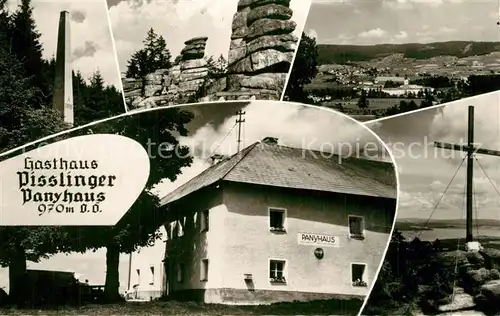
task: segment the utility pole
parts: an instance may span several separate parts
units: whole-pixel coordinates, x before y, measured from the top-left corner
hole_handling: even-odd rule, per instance
[[[235,113],[239,116],[238,117],[236,120],[237,125],[238,123],[238,134],[237,145],[238,143],[237,151],[239,154],[240,150],[241,138],[241,131],[242,123],[246,122],[245,121],[245,119],[241,118],[247,113],[239,109],[239,111]]]
[[[467,155],[466,187],[466,228],[467,226],[466,241],[471,242],[473,239],[472,229],[473,223],[473,175],[474,153],[474,107],[469,105],[468,112],[468,135],[467,144],[468,150],[466,151]]]

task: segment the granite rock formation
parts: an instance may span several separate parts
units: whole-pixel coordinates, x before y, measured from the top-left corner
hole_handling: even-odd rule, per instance
[[[296,23],[290,20],[293,13],[289,6],[291,0],[240,0],[236,12],[233,17],[231,41],[228,57],[228,75],[227,79],[228,91],[242,91],[255,92],[259,99],[279,99],[284,86],[286,77],[290,68],[298,38],[292,34],[296,27]]]
[[[279,100],[281,96],[297,44],[298,38],[292,34],[296,27],[296,23],[290,20],[293,14],[289,6],[291,0],[240,0],[233,18],[227,72],[224,76],[209,76],[208,64],[204,58],[208,37],[197,37],[185,42],[185,46],[180,55],[175,59],[174,66],[169,69],[161,69],[140,79],[123,79],[124,91],[129,109],[144,108],[193,102],[258,99],[269,100]]]
[[[180,68],[179,87],[183,94],[193,95],[204,82],[204,80],[208,74],[207,61],[204,59],[207,37],[197,37],[185,42],[185,47],[181,52],[181,60],[179,64]]]
[[[174,64],[170,69],[161,69],[145,76],[144,78],[136,79],[127,78],[123,79],[123,87],[126,98],[127,105],[132,109],[139,108],[147,108],[159,106],[186,103],[193,94],[197,92],[208,74],[207,64],[204,58],[207,37],[196,37],[185,42],[185,46],[178,57],[175,59]]]

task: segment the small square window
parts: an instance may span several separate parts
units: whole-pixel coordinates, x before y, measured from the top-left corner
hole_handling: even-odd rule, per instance
[[[208,276],[209,260],[207,259],[203,259],[201,262],[201,274],[200,281],[204,282],[208,281]]]
[[[185,269],[184,264],[180,263],[177,267],[177,281],[178,283],[182,283],[184,280],[184,274]]]
[[[270,260],[269,263],[269,272],[270,282],[273,283],[286,283],[285,274],[285,268],[286,262],[283,260]]]
[[[201,219],[200,228],[201,232],[207,232],[209,229],[209,210],[203,210],[205,211],[201,212]]]
[[[269,211],[269,218],[270,230],[273,231],[279,231],[283,232],[287,230],[285,230],[286,210],[282,209],[270,208]]]
[[[360,216],[349,216],[349,233],[351,238],[355,238],[364,239],[364,218]]]
[[[367,284],[365,279],[365,275],[366,265],[364,264],[351,264],[352,285],[358,287],[367,287]]]

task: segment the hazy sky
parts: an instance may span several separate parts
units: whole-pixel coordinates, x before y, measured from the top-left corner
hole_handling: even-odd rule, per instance
[[[459,40],[490,41],[500,41],[500,27],[495,24],[499,18],[499,4],[497,0],[313,0],[305,28],[306,34],[316,37],[318,43],[327,44],[346,44],[361,45],[391,43],[419,43]]]
[[[120,77],[113,48],[112,41],[105,0],[91,0],[79,1],[61,0],[57,1],[49,0],[33,0],[33,13],[37,29],[41,35],[40,40],[42,44],[44,58],[50,59],[55,55],[57,44],[57,40],[59,17],[61,11],[66,10],[70,12],[71,16],[70,26],[71,32],[71,43],[73,58],[73,69],[80,71],[86,79],[91,76],[95,70],[99,70],[103,76],[106,83],[121,89],[121,84]],[[8,4],[11,12],[16,9],[20,1],[16,0],[9,0]]]
[[[109,12],[113,30],[120,67],[122,71],[126,70],[126,65],[133,52],[143,47],[143,41],[147,32],[151,27],[166,39],[168,47],[174,59],[184,47],[184,42],[192,37],[208,36],[206,51],[207,56],[218,56],[222,54],[227,58],[230,42],[232,19],[237,9],[238,0],[163,0],[141,1],[123,1],[113,0],[109,2],[110,7]],[[297,24],[296,34],[300,35],[304,26],[311,0],[291,0],[290,8],[295,12],[292,18]]]
[[[475,142],[484,148],[500,150],[500,93],[496,92],[449,103],[440,110],[430,109],[421,112],[383,120],[371,127],[387,142],[393,144],[388,146],[393,150],[400,175],[400,196],[398,212],[398,218],[428,218],[460,164],[464,155],[457,152],[432,148],[434,141],[457,143],[466,143],[467,139],[468,105],[475,106]],[[489,219],[500,219],[500,197],[495,188],[500,191],[500,157],[477,155],[479,162],[475,161],[474,175],[475,207],[474,213],[480,218]],[[464,200],[466,167],[464,163],[432,217],[434,219],[452,218],[457,219],[465,218]],[[486,176],[480,166],[486,171]],[[488,178],[492,180],[494,187]]]

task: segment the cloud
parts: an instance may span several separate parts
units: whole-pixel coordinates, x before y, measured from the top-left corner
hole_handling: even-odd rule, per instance
[[[181,174],[178,175],[177,179],[173,182],[169,180],[165,179],[154,188],[155,193],[161,198],[187,182],[209,167],[210,167],[209,161],[208,163],[206,159],[195,157],[190,167],[185,167],[180,170]]]
[[[387,35],[387,32],[383,30],[380,28],[374,28],[376,29],[371,29],[367,31],[364,31],[358,34],[358,37],[363,38],[381,38]]]
[[[332,3],[326,0],[312,6],[307,28],[316,30],[321,36],[320,44],[372,45],[376,44],[393,43],[443,42],[460,40],[467,41],[498,41],[498,28],[494,27],[498,19],[498,13],[490,14],[498,8],[487,1],[461,1],[453,2],[446,0],[413,1],[381,0],[364,1],[360,0],[349,0],[344,3]],[[370,37],[369,30],[378,29],[384,30],[387,34],[380,36]],[[355,38],[345,41],[334,41],[341,32]],[[408,34],[406,38],[394,37],[402,30]],[[360,32],[369,37],[359,37]],[[472,19],[480,15],[482,19]],[[354,12],[360,10],[360,15]]]
[[[384,0],[382,1],[384,5],[385,6],[392,10],[407,10],[415,8],[411,2],[412,1],[402,0]]]
[[[367,142],[375,142],[380,144],[374,135],[361,125],[344,116],[334,112],[327,112],[315,108],[307,107],[297,104],[284,104],[277,102],[253,102],[244,109],[246,122],[244,128],[245,138],[244,145],[247,146],[268,136],[279,138],[280,143],[287,146],[325,151],[335,145],[335,153],[340,150],[339,144],[348,143],[354,148],[355,144],[363,144]],[[193,147],[204,148],[205,155],[209,154],[223,136],[234,124],[236,117],[230,117],[216,130],[208,126],[197,131],[189,140]],[[235,152],[234,134],[232,139],[224,142],[219,148],[218,153],[228,155]],[[271,118],[265,113],[273,113]]]
[[[86,18],[86,14],[84,11],[76,10],[72,12],[71,13],[71,20],[75,22],[80,23],[84,22]]]
[[[408,37],[408,33],[405,31],[400,31],[400,32],[394,35],[390,40],[391,43],[400,43],[405,41]]]
[[[398,212],[398,218],[427,218],[436,206],[450,181],[456,175],[432,218],[462,218],[466,177],[466,164],[461,164],[465,153],[451,150],[434,150],[433,142],[437,141],[456,144],[463,144],[467,142],[468,120],[468,106],[473,104],[475,111],[474,124],[476,146],[500,151],[500,92],[494,92],[448,103],[439,107],[440,111],[431,109],[382,121],[370,126],[387,141],[391,138],[402,139],[405,147],[402,155],[394,152],[400,175],[400,202]],[[500,202],[498,191],[500,188],[500,157],[477,154],[474,163],[474,206],[479,218],[497,219]],[[417,149],[411,156],[408,149],[413,144],[425,144]]]
[[[400,9],[405,10],[410,9],[415,7],[415,5],[427,5],[433,7],[441,6],[444,2],[443,0],[383,0],[383,3],[387,6],[392,9]]]
[[[442,108],[442,114],[435,117],[432,123],[430,138],[444,142],[465,144],[467,142],[468,120],[468,105],[474,105],[474,134],[477,145],[484,148],[491,149],[500,150],[500,129],[498,123],[500,116],[500,92],[494,92],[474,97],[460,100],[452,102]],[[476,155],[482,165],[489,167],[492,166],[497,166],[500,161],[500,157],[480,155]]]
[[[73,52],[73,61],[75,61],[82,57],[93,57],[97,51],[98,49],[98,45],[94,42],[90,41],[86,41],[83,47],[76,48]]]
[[[400,188],[398,218],[410,218],[419,217],[428,218],[434,210],[433,219],[446,218],[461,219],[465,218],[465,178],[462,176],[454,179],[450,186],[446,189],[451,179],[448,179],[444,182],[437,180],[430,183],[427,187],[421,185],[418,189],[414,190],[403,184],[404,179]],[[474,210],[479,218],[499,218],[496,211],[500,206],[500,202],[495,187],[499,188],[495,180],[490,182],[488,178],[481,176],[474,176]],[[463,166],[461,176],[466,172]]]
[[[308,36],[313,38],[318,39],[318,35],[316,31],[317,30],[311,29],[308,32],[307,36],[308,34]]]
[[[74,61],[72,66],[75,71],[80,71],[85,78],[89,78],[95,70],[99,69],[105,82],[116,87],[121,87],[121,81],[117,67],[116,62],[105,2],[101,0],[75,1],[33,1],[33,16],[38,30],[41,34],[40,41],[43,48],[43,57],[47,59],[54,57],[57,45],[58,25],[60,12],[64,10],[72,13],[70,23],[71,45],[77,55],[73,57]],[[16,8],[18,0],[9,0],[8,4],[10,8]],[[81,57],[82,52],[89,56]],[[87,43],[93,43],[93,48]],[[91,53],[95,47],[95,52]]]
[[[394,36],[397,40],[403,40],[407,38],[408,37],[408,33],[404,31],[400,31],[399,33]]]
[[[456,33],[457,31],[456,29],[452,28],[450,28],[445,26],[440,28],[439,28],[438,32],[440,33],[449,34]]]
[[[333,4],[341,4],[339,3],[346,4],[353,0],[312,0],[312,3],[315,4],[328,4],[326,5]]]
[[[355,39],[355,36],[351,36],[344,34],[340,34],[334,38],[327,38],[323,39],[322,37],[322,43],[326,43],[337,44],[343,45],[352,44],[352,40]]]
[[[379,150],[383,150],[384,146],[374,134],[362,125],[343,115],[333,111],[304,106],[300,104],[288,103],[254,101],[243,109],[246,113],[245,122],[242,127],[242,148],[246,147],[267,137],[276,137],[281,145],[309,150],[317,150],[329,153],[363,155],[362,148],[370,144],[369,150],[375,147]],[[215,129],[210,123],[198,129],[193,135],[181,138],[181,144],[189,146],[196,156],[195,163],[189,168],[183,169],[183,175],[173,183],[167,182],[159,186],[158,190],[165,194],[179,186],[198,174],[210,165],[206,162],[209,157],[216,153],[228,156],[237,152],[235,116],[230,116]],[[274,113],[270,117],[268,113]],[[389,159],[388,154],[384,158]]]

